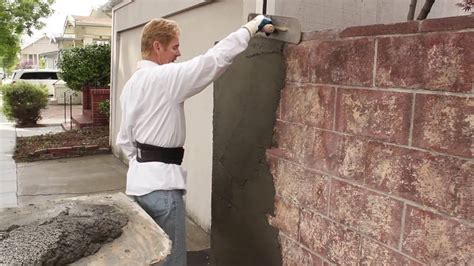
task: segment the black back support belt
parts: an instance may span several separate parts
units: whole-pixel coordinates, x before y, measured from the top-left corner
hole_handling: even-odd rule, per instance
[[[182,147],[172,148],[168,148],[139,143],[137,140],[136,142],[138,150],[137,155],[137,162],[162,162],[168,164],[174,164],[181,165],[184,154],[184,150]]]

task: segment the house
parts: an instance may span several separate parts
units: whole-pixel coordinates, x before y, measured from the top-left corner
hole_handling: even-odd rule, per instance
[[[51,38],[45,35],[28,45],[21,49],[20,56],[20,62],[25,62],[30,61],[33,67],[40,67],[40,61],[43,60],[44,68],[54,69],[57,68],[57,58],[59,49],[58,48],[58,44],[54,38]]]
[[[124,84],[133,73],[140,58],[140,37],[143,26],[152,18],[163,17],[177,21],[181,26],[180,47],[182,56],[178,61],[184,61],[203,53],[216,42],[245,23],[249,13],[262,13],[264,7],[267,13],[298,18],[302,24],[304,31],[341,28],[351,26],[401,22],[406,21],[410,0],[365,0],[351,1],[343,0],[329,1],[239,0],[205,1],[201,0],[178,1],[168,0],[153,2],[142,0],[124,0],[114,7],[113,14],[112,63],[111,98],[111,136],[113,154],[125,161],[127,160],[119,148],[114,143],[120,127],[121,112],[119,98]],[[212,163],[213,151],[213,87],[212,83],[207,89],[187,101],[185,106],[187,134],[185,148],[186,152],[183,164],[188,171],[188,189],[186,197],[187,215],[209,233],[211,226],[211,180],[213,167]],[[463,14],[451,0],[436,1],[429,18],[453,16]],[[420,3],[416,10],[422,9]]]
[[[90,16],[84,16],[68,15],[65,20],[63,32],[61,36],[43,36],[22,49],[20,55],[20,61],[23,62],[30,61],[33,67],[40,67],[41,64],[44,64],[44,68],[57,69],[58,55],[60,50],[66,49],[78,46],[82,46],[90,44],[109,44],[111,39],[111,17],[106,13],[96,10],[92,10]]]
[[[63,37],[71,38],[73,46],[82,46],[90,44],[99,44],[110,43],[111,37],[111,27],[112,21],[110,16],[102,12],[96,10],[92,10],[90,16],[84,16],[68,15],[64,24]],[[61,48],[66,48],[66,44],[65,47]]]

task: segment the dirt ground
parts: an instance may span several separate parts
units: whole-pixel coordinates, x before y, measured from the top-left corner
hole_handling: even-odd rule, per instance
[[[92,145],[97,145],[100,147],[109,148],[109,131],[107,126],[105,127],[96,127],[86,128],[79,130],[73,130],[65,132],[53,134],[48,134],[39,136],[23,137],[18,137],[14,156],[15,162],[27,162],[39,160],[39,157],[32,156],[31,154],[38,150],[53,148]]]

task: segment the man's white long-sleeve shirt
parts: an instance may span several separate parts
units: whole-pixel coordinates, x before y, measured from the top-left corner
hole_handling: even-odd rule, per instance
[[[136,71],[125,85],[120,98],[122,113],[121,127],[116,142],[122,149],[129,159],[129,167],[127,175],[126,194],[138,196],[144,195],[156,190],[186,189],[186,172],[181,165],[152,162],[141,163],[136,161],[136,141],[146,144],[163,147],[180,147],[184,145],[186,132],[185,125],[184,104],[185,100],[201,91],[225,71],[235,57],[247,48],[251,36],[246,29],[241,28],[228,36],[204,54],[185,62],[160,65],[148,60],[139,61]]]

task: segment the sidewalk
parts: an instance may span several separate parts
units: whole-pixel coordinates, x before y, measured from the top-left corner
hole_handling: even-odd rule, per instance
[[[47,108],[42,111],[41,116],[42,114],[42,119],[38,121],[38,124],[43,125],[61,125],[61,123],[65,122],[64,111],[64,105],[48,105]],[[69,122],[70,120],[70,107],[72,107],[72,115],[81,115],[82,113],[82,105],[73,105],[71,106],[66,106],[66,121]]]
[[[16,166],[15,162],[12,157],[15,149],[16,141],[15,125],[7,121],[0,111],[0,208],[13,207],[17,205],[17,200],[16,193],[17,187]],[[2,103],[0,101],[0,109]]]
[[[124,192],[126,178],[127,166],[110,154],[104,155],[86,156],[82,157],[63,159],[40,161],[28,163],[18,163],[16,168],[17,172],[17,180],[18,188],[17,193],[19,205],[24,205],[32,203],[37,204],[48,200],[100,193],[107,193]]]

